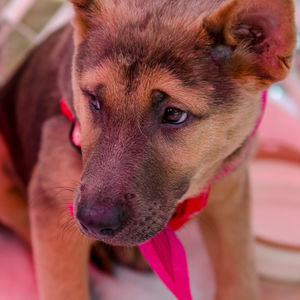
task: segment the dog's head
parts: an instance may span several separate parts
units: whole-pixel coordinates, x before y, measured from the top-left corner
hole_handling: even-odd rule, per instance
[[[113,244],[131,245],[141,243],[152,237],[166,226],[171,217],[178,202],[197,183],[199,190],[219,170],[225,159],[241,147],[250,133],[259,115],[261,92],[271,84],[284,78],[288,71],[295,42],[292,1],[273,0],[271,6],[269,1],[251,0],[208,1],[204,0],[153,1],[131,0],[72,0],[76,13],[74,21],[75,49],[73,72],[74,105],[82,132],[83,174],[75,196],[75,216],[81,230],[88,236]]]

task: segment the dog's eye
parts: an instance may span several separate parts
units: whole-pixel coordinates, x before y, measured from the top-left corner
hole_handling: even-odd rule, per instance
[[[164,113],[163,119],[163,123],[166,123],[178,125],[183,123],[187,120],[188,116],[188,113],[179,109],[172,107],[167,107]]]
[[[96,95],[89,93],[87,94],[91,107],[92,105],[92,108],[98,111],[100,110],[100,104],[99,100],[98,100]]]

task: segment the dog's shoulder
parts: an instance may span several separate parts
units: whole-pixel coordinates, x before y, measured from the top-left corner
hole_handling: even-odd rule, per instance
[[[52,34],[44,41],[31,51],[23,63],[8,82],[0,89],[0,112],[3,117],[0,125],[0,129],[6,140],[19,174],[24,181],[28,182],[32,168],[36,161],[39,148],[41,129],[45,121],[54,115],[59,114],[59,101],[61,97],[72,99],[71,78],[71,71],[73,51],[73,28],[69,25],[67,25]]]

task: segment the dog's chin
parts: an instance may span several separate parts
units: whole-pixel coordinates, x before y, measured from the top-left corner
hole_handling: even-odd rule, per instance
[[[152,229],[148,228],[132,228],[129,226],[125,227],[113,236],[109,236],[103,235],[88,231],[76,222],[79,229],[82,234],[88,238],[95,240],[100,241],[113,246],[136,246],[144,243],[148,241],[165,228],[166,225],[158,227]]]

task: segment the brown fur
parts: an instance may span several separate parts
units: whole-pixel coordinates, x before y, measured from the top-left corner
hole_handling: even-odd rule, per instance
[[[216,299],[257,299],[258,295],[251,245],[247,172],[247,159],[242,156],[242,149],[259,116],[261,91],[287,74],[295,42],[292,1],[275,1],[272,7],[265,1],[236,0],[222,1],[175,0],[163,1],[73,0],[76,13],[74,21],[74,49],[71,43],[72,29],[67,27],[51,36],[46,42],[34,51],[17,74],[0,92],[0,111],[8,117],[0,125],[8,142],[17,171],[26,185],[30,180],[29,197],[32,239],[41,299],[64,299],[66,295],[82,299],[87,299],[86,268],[90,240],[81,237],[75,224],[85,236],[115,245],[136,245],[152,237],[167,224],[179,202],[198,193],[229,162],[239,156],[244,160],[239,167],[220,181],[214,183],[208,206],[199,218],[215,269],[218,288]],[[103,235],[85,228],[78,219],[85,203],[95,207],[100,204],[110,208],[122,205],[127,217],[118,231],[112,235]],[[59,113],[58,101],[61,96],[65,97],[81,126],[82,136],[82,160],[66,139],[71,126],[60,117],[53,117]],[[190,113],[186,123],[176,126],[162,122],[165,109],[171,106]],[[58,186],[71,187],[75,195],[74,205],[75,223],[65,211],[65,204],[73,196],[60,197],[52,191]],[[65,222],[70,222],[70,241],[55,239]],[[39,85],[32,84],[37,73],[41,75]],[[100,111],[93,109],[93,101],[100,101]]]
[[[0,135],[0,154],[1,152],[0,161],[0,179],[1,185],[0,192],[1,214],[1,222],[5,225],[14,230],[30,245],[29,220],[25,193],[18,177],[13,166],[10,155],[5,142],[1,134]]]

